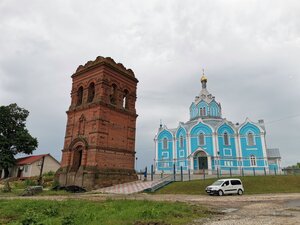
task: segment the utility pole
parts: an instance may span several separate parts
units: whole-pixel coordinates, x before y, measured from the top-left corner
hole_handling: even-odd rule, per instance
[[[43,156],[42,159],[41,167],[40,172],[38,183],[40,185],[42,185],[42,177],[44,164],[45,156]]]

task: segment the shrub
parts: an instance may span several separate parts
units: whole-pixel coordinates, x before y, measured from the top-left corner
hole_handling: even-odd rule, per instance
[[[33,180],[29,179],[26,179],[24,182],[24,183],[26,187],[30,186],[34,186],[37,185],[37,182]]]

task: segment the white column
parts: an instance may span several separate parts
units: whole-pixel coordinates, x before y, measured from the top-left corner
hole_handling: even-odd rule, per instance
[[[240,134],[237,134],[237,142],[238,146],[237,153],[238,151],[241,159],[241,167],[243,167],[243,156],[242,151],[241,138]]]
[[[266,147],[265,132],[261,132],[260,134],[261,138],[263,153],[264,163],[266,167],[266,172],[269,173],[269,169],[267,157]]]
[[[238,165],[239,172],[241,172],[241,162],[242,164],[241,157],[241,153],[239,145],[239,138],[237,133],[234,133],[234,139],[236,152]]]
[[[208,174],[210,174],[211,176],[212,172],[212,167],[211,156],[207,155],[208,167]]]
[[[158,162],[158,142],[157,138],[154,139],[155,145],[155,172],[159,171],[158,170],[158,164],[157,166]]]
[[[176,166],[177,157],[177,148],[176,141],[176,137],[173,137],[173,165],[174,163],[176,167],[177,165]]]
[[[188,169],[192,169],[190,168],[191,166],[190,158],[188,157],[191,153],[189,152],[191,152],[190,147],[190,142],[189,138],[190,136],[188,132],[186,135],[186,155],[187,157],[186,158],[188,162]]]

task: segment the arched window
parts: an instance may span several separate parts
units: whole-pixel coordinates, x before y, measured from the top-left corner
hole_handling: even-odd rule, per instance
[[[200,116],[203,116],[203,108],[200,108]]]
[[[180,148],[183,148],[183,136],[180,136],[179,145]]]
[[[164,138],[163,141],[163,149],[168,149],[168,142],[167,138]]]
[[[224,135],[224,145],[227,146],[229,145],[229,137],[227,132],[225,132]]]
[[[128,90],[125,89],[124,91],[123,98],[123,104],[122,105],[124,109],[128,109],[128,94],[129,94]]]
[[[256,166],[256,157],[253,155],[251,155],[250,160],[250,165],[252,166]]]
[[[83,87],[82,86],[80,87],[79,88],[77,92],[77,105],[81,105],[82,104],[83,96]]]
[[[204,135],[203,133],[200,133],[198,137],[198,141],[199,145],[204,145],[205,144],[205,140]]]
[[[94,98],[95,94],[95,85],[92,81],[92,83],[90,83],[88,90],[88,103],[92,102]]]
[[[117,85],[116,84],[112,84],[111,89],[110,100],[111,104],[116,104],[117,94]]]
[[[206,108],[204,106],[203,111],[203,116],[206,116]]]
[[[251,146],[255,145],[254,138],[254,136],[252,132],[249,132],[247,136],[248,141],[248,145]]]

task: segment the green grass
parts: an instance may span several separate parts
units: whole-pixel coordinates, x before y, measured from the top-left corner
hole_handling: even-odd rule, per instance
[[[250,176],[248,177],[237,177],[242,180],[245,191],[245,194],[256,194],[279,193],[300,193],[300,176]],[[216,179],[215,177],[214,179],[198,180],[189,181],[185,182],[175,182],[157,191],[156,194],[189,194],[193,195],[206,194],[205,191],[206,186],[211,185]]]
[[[21,200],[0,200],[0,224],[11,224],[9,225],[24,224],[65,225],[70,224],[109,225],[131,225],[138,221],[145,222],[163,222],[176,225],[185,224],[191,222],[195,219],[202,217],[207,217],[212,214],[204,208],[198,206],[175,202],[176,203],[164,202],[138,201],[132,200],[109,200],[102,202],[98,202],[78,200],[57,201],[41,200],[29,200],[23,199]]]
[[[56,191],[50,190],[42,190],[44,191],[35,195],[36,196],[62,196],[62,195],[66,196],[70,195],[74,195],[73,193],[67,192],[63,190]],[[24,191],[24,189],[22,189],[12,188],[12,191],[10,192],[4,192],[0,191],[0,197],[8,197],[21,196]]]

